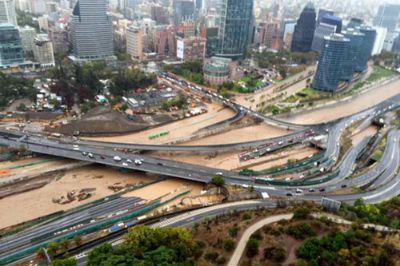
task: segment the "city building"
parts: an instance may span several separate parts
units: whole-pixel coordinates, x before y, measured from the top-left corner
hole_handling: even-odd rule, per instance
[[[319,9],[318,14],[317,23],[321,23],[322,19],[323,16],[328,15],[332,16],[334,15],[334,11],[333,10],[323,9],[321,9],[323,8]]]
[[[167,26],[165,25],[159,25],[154,28],[153,37],[154,52],[158,55],[157,56],[162,58],[165,57],[175,57],[177,49],[176,48],[176,28],[172,25]]]
[[[30,12],[31,13],[37,15],[42,15],[46,13],[46,7],[45,0],[29,0],[28,3],[28,8]]]
[[[400,54],[400,34],[394,41],[392,49],[392,52],[399,54]]]
[[[391,51],[393,47],[394,42],[397,37],[400,34],[397,32],[387,32],[386,37],[384,41],[383,48],[383,50],[387,51]]]
[[[222,0],[221,19],[219,29],[219,50],[216,56],[236,59],[243,58],[249,43],[253,41],[254,33],[253,0]]]
[[[131,57],[132,59],[137,60],[142,60],[144,57],[144,38],[143,33],[140,29],[140,28],[133,26],[132,26],[128,28],[127,33],[126,42],[127,40],[127,52]]]
[[[372,53],[372,55],[377,55],[381,53],[383,49],[387,34],[387,29],[382,27],[374,27],[376,31],[376,37]]]
[[[176,54],[177,58],[181,59],[185,61],[202,60],[205,58],[206,50],[206,38],[198,37],[194,37],[182,38],[178,37],[177,40],[177,50]]]
[[[8,23],[0,24],[0,67],[7,67],[16,65],[24,63],[24,53],[18,29],[13,25]]]
[[[360,32],[360,31],[354,29],[348,28],[348,29],[342,32],[342,33],[345,37],[345,38],[349,39],[349,46],[347,52],[347,57],[350,59],[347,61],[347,65],[343,66],[344,71],[343,80],[347,81],[351,81],[353,78],[353,74],[359,70],[359,69],[363,69],[365,67],[362,65],[357,65],[361,63],[358,59],[361,55],[364,39],[365,41],[365,34]]]
[[[41,67],[47,68],[55,65],[53,46],[51,41],[49,39],[47,34],[38,34],[35,39],[34,42],[34,49],[33,51],[35,60],[40,63]]]
[[[357,59],[356,70],[354,71],[359,72],[363,72],[368,69],[367,68],[368,62],[372,54],[373,49],[376,37],[377,34],[375,29],[369,26],[364,25],[359,28],[360,32],[364,34],[365,34],[364,40],[363,41],[363,45],[362,45],[360,54]]]
[[[316,27],[316,14],[315,9],[312,3],[309,1],[301,13],[294,30],[292,42],[291,47],[292,52],[307,52],[311,51],[311,48]]]
[[[281,27],[283,31],[282,35],[283,39],[284,47],[288,49],[292,48],[291,47],[293,37],[294,29],[296,25],[296,20],[289,19],[285,19],[287,20],[284,20],[282,25]]]
[[[382,27],[386,28],[389,32],[394,32],[396,29],[397,24],[400,18],[400,4],[382,4],[384,5],[380,5],[377,13],[374,19],[374,26]]]
[[[363,20],[359,18],[356,18],[352,17],[347,25],[347,28],[352,28],[354,29],[361,26],[363,24]]]
[[[325,36],[329,36],[336,32],[336,26],[334,25],[327,24],[323,23],[319,23],[321,24],[318,24],[315,31],[313,40],[311,50],[316,52],[321,53],[322,47],[322,45],[324,41]]]
[[[78,0],[75,6],[72,14],[71,23],[73,54],[70,58],[75,61],[95,60],[104,59],[110,59],[113,55],[113,41],[112,22],[110,17],[107,13],[107,0]]]
[[[48,15],[43,15],[38,18],[39,29],[42,31],[43,31],[47,32],[49,28],[49,19]]]
[[[320,23],[322,23],[335,26],[336,28],[336,33],[340,33],[342,30],[342,19],[336,16],[327,14],[323,16],[322,17]]]
[[[184,37],[184,38],[193,37],[196,35],[196,31],[195,22],[191,20],[187,20],[189,21],[185,21],[178,25],[177,31],[180,35]]]
[[[230,77],[232,60],[227,58],[211,57],[210,59],[205,62],[203,69],[204,77],[205,81],[211,85],[220,85],[230,80]]]
[[[330,36],[327,36],[324,38],[322,51],[319,60],[316,73],[312,85],[314,89],[335,93],[339,87],[339,83],[343,80],[344,73],[342,67],[348,64],[347,50],[348,52],[350,40],[344,37],[343,35],[334,33]]]
[[[281,49],[282,45],[282,39],[279,21],[274,20],[270,20],[268,21],[262,22],[259,24],[258,35],[258,44],[268,49],[277,50]]]
[[[187,20],[194,20],[195,8],[193,0],[173,0],[173,12],[174,10],[173,17],[173,21],[175,25],[177,25]]]
[[[8,23],[13,25],[18,27],[17,20],[15,9],[15,1],[13,0],[0,0],[0,24],[4,23]]]
[[[153,4],[152,6],[151,4],[150,11],[151,19],[155,21],[156,21],[157,25],[162,25],[169,24],[168,17],[166,10],[164,7],[158,4]]]
[[[51,27],[48,32],[49,33],[49,37],[53,45],[54,53],[57,54],[66,54],[69,50],[69,43],[68,34],[67,30],[55,27]]]
[[[209,57],[213,56],[218,53],[219,39],[218,33],[219,31],[218,27],[208,27],[210,28],[206,28],[206,56]]]
[[[20,26],[19,31],[21,40],[24,52],[26,53],[30,53],[33,52],[34,42],[34,40],[36,36],[36,32],[35,28],[31,27],[26,25],[27,26],[25,26],[21,28]]]

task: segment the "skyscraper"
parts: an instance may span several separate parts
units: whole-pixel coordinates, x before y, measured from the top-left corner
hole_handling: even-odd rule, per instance
[[[323,23],[336,26],[336,33],[340,33],[342,29],[342,19],[334,15],[327,15],[329,14],[322,16],[320,23]]]
[[[387,28],[388,31],[391,32],[395,31],[396,27],[397,24],[400,18],[400,5],[398,4],[385,4],[380,6],[374,20],[374,26],[382,27]]]
[[[346,38],[340,34],[333,34],[330,36],[326,36],[324,39],[322,51],[320,56],[316,73],[313,83],[312,87],[318,90],[328,91],[334,93],[337,89],[341,80],[343,80],[343,66],[347,65],[349,60],[346,55],[346,51],[348,51],[349,47],[350,40]]]
[[[9,23],[15,26],[17,26],[17,21],[15,9],[15,4],[14,0],[0,0],[0,23]]]
[[[34,51],[33,49],[35,60],[39,62],[42,67],[51,67],[55,65],[54,53],[53,48],[52,42],[49,39],[47,34],[38,34],[35,39],[34,42]]]
[[[24,62],[24,53],[23,48],[19,34],[18,29],[13,25],[8,23],[6,24],[0,24],[0,66],[5,67],[13,65],[20,64]]]
[[[311,49],[316,52],[321,53],[323,41],[324,41],[325,36],[329,36],[334,33],[336,32],[336,27],[337,26],[328,24],[322,23],[320,23],[316,28],[312,44],[312,48]]]
[[[361,26],[359,31],[365,35],[361,49],[360,54],[357,59],[357,62],[355,71],[358,72],[364,72],[367,68],[368,61],[372,54],[373,49],[377,33],[376,34],[376,30],[371,27],[367,26]]]
[[[253,0],[222,0],[222,6],[219,33],[219,49],[217,56],[230,58],[234,59],[243,58],[245,52],[249,43],[252,39],[254,32]]]
[[[143,59],[144,55],[144,39],[143,32],[137,27],[132,26],[128,28],[127,33],[126,42],[127,40],[127,52],[132,58],[133,59],[139,60]]]
[[[302,12],[298,20],[294,30],[292,43],[291,50],[295,52],[309,52],[311,49],[313,39],[316,26],[316,13],[313,5],[310,1],[305,7]]]
[[[73,53],[72,60],[91,60],[106,59],[113,56],[113,43],[112,22],[111,18],[107,14],[107,0],[78,0],[73,10],[71,26],[72,31]]]
[[[174,20],[174,24],[178,25],[184,21],[194,19],[195,9],[194,2],[191,0],[174,0],[173,3],[174,14],[173,15]]]
[[[351,81],[353,77],[354,72],[359,69],[363,69],[364,66],[358,64],[362,63],[357,59],[361,56],[361,55],[363,44],[366,35],[357,30],[348,28],[345,32],[344,30],[342,33],[345,37],[349,39],[349,47],[347,51],[347,55],[349,59],[350,60],[346,63],[348,64],[343,67],[344,69],[344,74],[343,79],[347,81]]]

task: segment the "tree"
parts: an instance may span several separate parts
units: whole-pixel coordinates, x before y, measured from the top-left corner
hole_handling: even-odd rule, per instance
[[[310,213],[310,209],[306,207],[304,207],[298,206],[300,207],[296,207],[293,213],[293,219],[307,219],[309,217]]]
[[[74,237],[74,241],[76,246],[80,246],[82,243],[82,237],[78,235]]]
[[[76,266],[77,264],[77,262],[75,258],[68,258],[64,259],[57,259],[52,262],[52,266]]]
[[[47,246],[47,251],[48,255],[52,257],[57,254],[57,253],[59,249],[59,244],[56,242],[50,242]]]
[[[64,252],[68,251],[69,245],[69,241],[66,239],[62,239],[64,240],[61,240],[59,244],[59,248]]]
[[[211,183],[218,187],[220,187],[224,186],[225,182],[224,178],[222,176],[218,175],[216,176],[214,176],[211,181]]]
[[[224,249],[229,252],[232,251],[235,247],[235,242],[233,240],[228,238],[229,239],[225,239],[224,242]]]
[[[27,108],[25,104],[24,103],[20,103],[18,107],[17,108],[18,111],[22,112],[26,112],[27,110]]]
[[[258,254],[259,246],[259,241],[256,239],[251,237],[248,241],[246,245],[246,256],[250,258],[251,258],[257,255]]]

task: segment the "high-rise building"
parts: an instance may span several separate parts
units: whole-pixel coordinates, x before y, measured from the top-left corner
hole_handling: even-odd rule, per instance
[[[49,19],[48,15],[43,15],[38,18],[39,29],[42,31],[43,31],[47,32],[49,28]]]
[[[352,17],[347,25],[347,28],[352,28],[354,29],[361,26],[363,24],[363,20],[359,18]]]
[[[67,30],[55,27],[53,27],[49,29],[49,37],[51,41],[53,44],[54,53],[57,54],[64,54],[68,52],[69,48],[69,43],[68,34]]]
[[[354,72],[355,72],[359,69],[363,69],[364,66],[358,64],[362,63],[361,62],[357,60],[361,54],[362,50],[363,43],[365,38],[365,34],[364,34],[359,31],[354,29],[348,28],[347,30],[342,32],[342,33],[345,37],[349,39],[349,46],[347,51],[347,55],[349,59],[346,65],[343,66],[344,72],[343,80],[347,81],[351,81],[353,77]]]
[[[151,4],[150,11],[151,19],[155,21],[159,25],[164,25],[169,23],[167,14],[166,9],[162,6],[158,4],[153,4],[152,6]]]
[[[373,49],[372,55],[377,55],[381,53],[383,49],[385,40],[387,35],[387,29],[382,27],[374,27],[377,33]]]
[[[195,11],[195,5],[193,1],[194,0],[173,0],[173,11],[174,9],[173,17],[173,21],[175,25],[177,25],[187,20],[192,20],[194,19]]]
[[[191,61],[200,59],[204,59],[206,50],[206,39],[201,37],[194,37],[182,38],[178,37],[177,40],[177,58],[181,59],[185,61]]]
[[[30,12],[36,15],[41,15],[46,13],[46,7],[45,0],[29,0],[28,5]]]
[[[219,30],[219,51],[217,56],[235,59],[243,57],[248,45],[252,40],[254,36],[254,25],[253,4],[253,0],[222,0],[221,16]]]
[[[400,54],[400,34],[394,41],[392,49],[392,52],[399,54]]]
[[[51,67],[55,65],[53,46],[51,41],[49,39],[47,34],[38,34],[35,39],[34,42],[34,51],[33,49],[35,60],[40,63],[41,66],[47,68],[47,67]]]
[[[349,48],[350,40],[346,38],[340,34],[333,34],[330,36],[326,36],[324,39],[322,51],[319,60],[316,73],[314,79],[312,86],[316,89],[330,92],[335,93],[338,88],[339,84],[343,79],[343,66],[347,65],[348,61],[347,52]]]
[[[311,49],[313,39],[316,26],[316,14],[315,9],[312,3],[308,1],[308,3],[303,10],[298,20],[294,30],[292,43],[291,50],[295,52],[309,52]]]
[[[73,57],[70,59],[77,60],[93,60],[106,59],[113,56],[113,44],[112,21],[109,15],[107,15],[107,0],[78,0],[73,11],[71,25],[73,49]]]
[[[388,31],[391,32],[395,31],[398,22],[400,18],[400,5],[398,4],[384,4],[380,6],[374,20],[374,26],[382,27],[387,28]]]
[[[24,52],[26,53],[33,52],[34,44],[34,40],[36,36],[36,32],[35,28],[25,25],[23,28],[19,28],[19,31],[22,44]]]
[[[323,23],[319,23],[321,24],[318,24],[315,31],[313,40],[311,50],[316,52],[321,53],[322,47],[322,45],[324,41],[325,36],[329,36],[334,33],[336,32],[336,26],[334,25],[327,24]]]
[[[317,23],[320,23],[322,19],[322,17],[326,15],[330,15],[332,16],[334,15],[334,11],[333,10],[323,9],[319,9],[318,14]]]
[[[320,23],[328,24],[331,25],[336,26],[336,33],[340,33],[342,29],[342,19],[334,15],[324,15],[321,19]]]
[[[216,27],[210,27],[206,29],[206,53],[207,57],[210,57],[216,54],[218,51],[219,40],[218,35],[218,28]]]
[[[15,26],[19,26],[17,24],[17,19],[15,9],[15,1],[13,0],[0,0],[0,23],[7,23],[11,24]]]
[[[259,24],[258,35],[258,42],[261,46],[265,46],[268,49],[279,50],[282,46],[282,39],[280,27],[280,23],[278,21],[274,20],[269,20],[267,21],[262,22]]]
[[[360,55],[358,57],[355,71],[358,72],[364,72],[367,68],[368,62],[372,54],[373,49],[376,37],[377,34],[375,29],[371,27],[367,26],[361,26],[359,29],[361,33],[365,34],[365,35],[361,49]]]
[[[144,56],[144,39],[143,32],[137,27],[132,26],[128,28],[127,33],[127,38],[126,36],[127,42],[127,52],[131,57],[132,59],[137,60],[142,60]]]
[[[13,25],[8,23],[0,24],[0,67],[6,67],[20,64],[24,62],[24,53],[18,29]]]

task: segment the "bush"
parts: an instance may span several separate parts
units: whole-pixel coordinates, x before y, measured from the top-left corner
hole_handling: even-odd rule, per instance
[[[243,212],[242,219],[243,220],[250,220],[251,218],[251,214],[249,212],[245,212],[244,214]]]
[[[286,233],[291,236],[295,238],[301,240],[310,237],[315,236],[316,234],[312,227],[310,225],[303,223],[296,225],[291,225],[287,228]]]
[[[293,215],[293,219],[307,219],[309,217],[310,213],[310,212],[309,208],[305,207],[297,207],[294,211]]]
[[[231,239],[225,239],[224,242],[224,249],[229,252],[233,250],[235,247],[235,242]]]
[[[217,252],[209,252],[205,254],[204,257],[207,261],[216,262],[217,259],[219,255]]]
[[[236,237],[239,230],[239,227],[238,226],[234,226],[228,229],[230,230],[228,232],[231,237]]]
[[[267,259],[273,260],[277,262],[283,262],[286,258],[286,251],[284,248],[278,247],[270,247],[264,249],[264,258]]]
[[[220,265],[225,264],[227,260],[226,259],[224,256],[222,256],[218,257],[215,261],[215,263],[216,263]]]
[[[250,238],[247,243],[246,246],[246,256],[250,258],[254,257],[255,256],[258,254],[259,246],[259,241],[257,239],[251,238]]]

